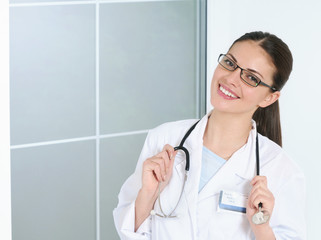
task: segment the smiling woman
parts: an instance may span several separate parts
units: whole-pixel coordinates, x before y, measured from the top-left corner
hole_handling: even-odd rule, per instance
[[[166,123],[150,131],[147,137],[134,173],[124,184],[119,195],[119,203],[114,212],[115,224],[121,239],[186,239],[305,239],[304,207],[305,203],[305,180],[302,172],[294,162],[287,155],[281,147],[282,142],[280,129],[273,129],[275,122],[279,124],[280,120],[278,114],[264,115],[257,112],[275,105],[278,113],[277,102],[280,96],[280,90],[288,79],[292,69],[292,56],[288,47],[281,39],[269,33],[251,32],[234,41],[227,54],[220,55],[212,80],[211,89],[211,103],[214,109],[203,117],[195,127],[196,119]],[[182,138],[189,153],[184,156],[173,147],[178,145]],[[188,178],[186,172],[185,165],[190,166]],[[292,204],[299,207],[293,212]],[[234,215],[235,211],[240,214]]]
[[[230,71],[233,71],[240,67],[240,76],[243,81],[249,85],[256,87],[260,85],[270,88],[273,93],[268,100],[262,103],[259,108],[255,109],[253,117],[257,124],[258,132],[266,136],[281,146],[282,146],[282,140],[278,99],[280,95],[280,91],[286,82],[292,70],[292,55],[286,44],[285,45],[281,43],[283,42],[274,35],[258,33],[252,34],[246,34],[235,41],[229,51],[228,55],[220,55],[219,60],[220,66]],[[237,65],[238,60],[240,65],[248,62],[249,66],[245,70]],[[257,57],[254,59],[250,53],[254,53],[255,49],[257,50]],[[243,55],[242,59],[237,59],[239,54]],[[240,44],[247,45],[239,48]],[[240,53],[238,49],[244,50]],[[260,48],[255,48],[257,44]],[[260,66],[264,66],[263,70]],[[265,82],[260,79],[261,77]]]

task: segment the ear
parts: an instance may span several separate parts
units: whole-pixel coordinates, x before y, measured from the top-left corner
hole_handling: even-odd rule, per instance
[[[259,107],[264,108],[272,104],[278,100],[281,94],[280,91],[275,91],[277,92],[269,93],[267,96],[259,105]]]

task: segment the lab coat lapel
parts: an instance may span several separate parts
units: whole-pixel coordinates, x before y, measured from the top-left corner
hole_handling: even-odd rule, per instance
[[[199,193],[199,201],[219,193],[222,190],[226,190],[237,191],[241,193],[248,194],[251,188],[249,183],[255,175],[256,170],[255,141],[256,133],[255,122],[253,128],[250,133],[247,144],[237,151],[232,156],[221,168],[210,180]]]
[[[186,200],[193,227],[194,235],[197,231],[196,226],[196,215],[198,196],[198,189],[200,176],[201,166],[203,139],[204,132],[207,124],[209,114],[203,117],[200,121],[187,139],[184,145],[188,150],[190,154],[190,170],[188,174],[187,180],[184,191],[184,197]],[[185,161],[182,161],[176,165],[176,170],[178,174],[182,180],[184,179],[185,167]]]
[[[198,193],[201,170],[202,159],[203,137],[207,123],[209,114],[204,116],[187,139],[184,145],[189,151],[190,155],[190,169],[184,191],[183,195],[188,205],[189,214],[192,222],[194,234],[196,234],[197,230],[196,218],[197,214],[197,205],[199,201],[219,192],[221,190],[227,190],[234,187],[244,193],[248,192],[250,189],[249,182],[255,175],[256,166],[255,149],[256,126],[254,120],[252,123],[253,128],[249,136],[247,144],[236,152],[233,155],[216,174],[204,187],[200,193]],[[183,181],[185,172],[185,162],[183,157],[182,160],[175,166],[176,170],[182,181]]]

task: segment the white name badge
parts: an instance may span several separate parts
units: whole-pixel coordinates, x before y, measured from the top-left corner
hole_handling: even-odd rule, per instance
[[[220,194],[218,209],[218,211],[226,211],[238,213],[246,213],[246,206],[248,198],[248,196],[244,194],[239,193],[230,191],[221,191]]]

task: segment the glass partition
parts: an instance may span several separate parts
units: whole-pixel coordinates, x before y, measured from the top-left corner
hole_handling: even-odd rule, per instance
[[[206,1],[197,0],[91,1],[46,1],[10,0],[10,54],[11,136],[13,239],[56,240],[119,239],[113,224],[112,211],[117,205],[117,195],[123,182],[133,171],[148,130],[164,122],[192,118],[199,118],[205,114],[206,54]]]

